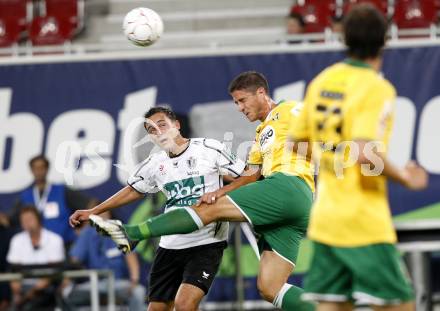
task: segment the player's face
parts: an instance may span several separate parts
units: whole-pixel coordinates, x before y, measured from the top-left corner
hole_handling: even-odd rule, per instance
[[[160,112],[153,115],[145,121],[145,129],[147,130],[148,134],[152,141],[162,149],[167,150],[172,150],[176,145],[176,140],[180,135],[180,126],[179,122],[169,119],[165,114]]]
[[[41,160],[37,160],[32,163],[32,165],[31,170],[34,177],[35,182],[38,182],[45,181],[48,172],[48,168],[46,165],[45,161]]]
[[[261,112],[262,108],[266,103],[266,99],[265,92],[263,88],[258,88],[255,92],[251,92],[247,90],[237,90],[231,93],[231,95],[240,112],[241,112],[247,117],[249,121],[253,122],[257,120],[261,119]]]

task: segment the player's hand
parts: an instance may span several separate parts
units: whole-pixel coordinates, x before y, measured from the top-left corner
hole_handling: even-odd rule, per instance
[[[420,166],[413,161],[410,161],[405,167],[403,170],[404,182],[404,186],[412,190],[421,190],[427,187],[429,178],[427,173],[424,168]]]
[[[74,228],[75,227],[80,225],[81,223],[89,220],[89,217],[92,213],[93,215],[92,210],[76,210],[69,218],[69,222],[70,226]]]
[[[199,201],[197,202],[196,206],[199,206],[204,203],[209,204],[214,204],[216,200],[217,199],[225,195],[225,192],[220,189],[219,190],[212,192],[205,193],[204,195],[200,197]]]

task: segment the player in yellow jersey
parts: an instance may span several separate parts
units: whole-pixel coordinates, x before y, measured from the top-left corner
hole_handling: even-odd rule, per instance
[[[199,204],[191,208],[174,210],[135,226],[129,226],[111,221],[105,221],[96,216],[90,216],[91,222],[102,232],[111,236],[120,247],[131,248],[131,242],[157,236],[192,232],[214,221],[226,221],[249,222],[261,236],[259,243],[261,253],[260,270],[258,277],[258,287],[263,298],[283,310],[307,311],[315,309],[313,305],[300,299],[302,289],[286,283],[294,269],[300,242],[306,232],[313,195],[314,184],[311,163],[295,155],[286,143],[289,127],[300,110],[300,106],[293,102],[283,102],[276,104],[269,96],[269,86],[264,76],[256,72],[246,72],[241,74],[231,82],[229,91],[240,111],[252,122],[258,120],[262,122],[257,128],[256,139],[249,156],[249,167],[242,176],[217,191],[203,195]],[[77,212],[71,218],[72,225],[88,219],[89,215],[103,212],[104,208],[90,212],[86,211]],[[116,205],[129,203],[122,198]]]
[[[319,162],[317,197],[312,209],[308,235],[313,242],[315,250],[310,269],[306,278],[304,299],[319,301],[318,311],[351,310],[354,300],[371,305],[376,310],[413,310],[413,295],[409,279],[404,272],[400,257],[394,245],[396,237],[388,204],[386,184],[388,178],[414,190],[423,189],[427,184],[427,173],[413,162],[402,169],[393,166],[385,156],[392,126],[395,92],[393,86],[380,75],[382,49],[385,43],[387,24],[384,18],[373,6],[365,4],[355,7],[346,17],[344,25],[348,59],[333,65],[321,72],[309,85],[302,110],[292,127],[292,135],[296,142],[307,142],[314,146],[312,154]]]

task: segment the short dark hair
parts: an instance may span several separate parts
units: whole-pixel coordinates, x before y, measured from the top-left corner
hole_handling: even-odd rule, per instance
[[[291,11],[287,17],[289,19],[296,19],[299,23],[302,26],[300,27],[305,27],[305,22],[303,17],[300,13],[292,11]]]
[[[254,71],[248,71],[242,73],[237,76],[230,82],[228,90],[230,94],[231,93],[237,90],[245,90],[255,92],[258,88],[263,87],[268,94],[269,92],[269,86],[267,80],[264,75],[258,72]]]
[[[347,52],[348,56],[357,58],[362,60],[370,58],[374,58],[379,56],[385,44],[385,40],[388,24],[384,16],[376,9],[374,5],[367,3],[363,3],[352,6],[353,7],[344,18],[343,24],[345,43],[347,47]]]
[[[157,106],[150,109],[145,113],[144,117],[145,119],[149,118],[153,115],[157,113],[162,113],[166,115],[170,120],[175,121],[177,120],[177,117],[175,113],[169,108],[161,106]]]
[[[43,155],[38,155],[34,157],[29,161],[29,165],[32,169],[32,167],[36,161],[40,161],[40,160],[44,162],[47,168],[49,168],[49,160]]]
[[[40,212],[38,210],[34,205],[23,205],[19,210],[19,216],[21,216],[23,214],[28,212],[34,214],[36,217],[40,225],[42,225],[42,216]]]

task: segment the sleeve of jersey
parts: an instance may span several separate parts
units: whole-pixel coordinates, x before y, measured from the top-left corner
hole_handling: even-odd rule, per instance
[[[128,178],[127,183],[128,185],[140,193],[144,194],[157,192],[159,190],[155,181],[154,174],[154,160],[150,157],[138,166],[138,167],[130,177]]]
[[[244,170],[246,164],[240,159],[224,144],[218,141],[211,139],[205,139],[205,146],[212,151],[216,158],[216,165],[218,168],[221,175],[230,175],[234,177],[240,176]]]
[[[299,103],[292,108],[290,112],[291,114],[291,122],[289,134],[289,137],[295,140],[305,140],[310,138],[309,128],[307,114],[307,107],[310,96],[307,94],[304,103]]]
[[[248,157],[247,163],[251,165],[262,165],[263,161],[263,159],[258,141],[258,136],[252,146],[250,151]]]
[[[353,117],[352,123],[353,125],[351,135],[351,139],[374,140],[383,140],[387,130],[388,125],[393,117],[395,97],[394,94],[387,96],[380,90],[373,92],[369,92],[369,96],[364,101],[359,103],[356,113]]]

